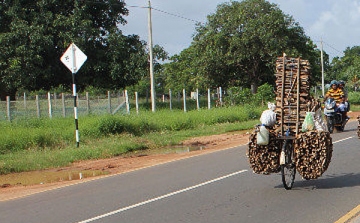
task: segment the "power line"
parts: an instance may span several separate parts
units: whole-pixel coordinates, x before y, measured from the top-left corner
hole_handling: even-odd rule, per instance
[[[166,14],[176,17],[190,21],[198,23],[203,23],[196,20],[187,18],[183,16],[171,13],[158,9],[152,7],[152,9],[163,13]]]
[[[331,45],[325,42],[324,41],[325,45],[326,45],[339,53],[343,54],[343,52],[335,48]]]
[[[152,9],[159,12],[169,15],[180,18],[186,20],[191,21],[197,23],[202,23],[202,22],[192,19],[185,17],[181,15],[176,14],[164,11],[164,10],[159,9],[152,7],[150,8]],[[140,8],[144,8],[148,9],[150,7],[140,6],[130,5],[126,5],[127,7]]]
[[[326,42],[322,40],[323,41],[318,40],[313,42],[319,42],[324,44],[328,47],[330,48],[337,53],[342,54],[344,54],[344,52],[337,49],[333,46]]]

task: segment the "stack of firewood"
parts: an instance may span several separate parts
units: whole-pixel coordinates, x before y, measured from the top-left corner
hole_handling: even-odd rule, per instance
[[[249,140],[247,155],[249,159],[250,165],[254,172],[258,174],[265,174],[276,173],[280,171],[280,165],[279,160],[281,149],[279,146],[279,142],[274,131],[269,132],[269,145],[259,145],[255,142],[257,141],[256,135],[256,131],[250,135]]]
[[[269,131],[269,144],[265,146],[256,145],[256,130],[250,135],[248,149],[248,154],[250,165],[254,172],[264,174],[276,173],[280,171],[280,164],[281,144],[284,139],[279,139],[280,132],[283,133],[290,127],[290,134],[297,137],[293,140],[294,152],[294,160],[297,170],[304,179],[315,179],[322,175],[328,167],[331,160],[333,148],[332,139],[329,132],[323,131],[312,130],[305,132],[301,132],[302,126],[307,112],[315,112],[320,108],[321,104],[310,95],[310,65],[308,61],[298,58],[278,57],[276,63],[276,103],[277,107],[275,111],[277,114],[277,124],[273,129]],[[284,82],[284,90],[282,87]],[[359,119],[359,127],[360,125],[360,117]],[[360,128],[359,133],[360,138]]]
[[[300,129],[303,122],[308,111],[316,111],[320,106],[317,100],[314,99],[310,94],[310,70],[311,70],[309,61],[298,58],[278,57],[276,63],[276,104],[277,108],[276,111],[279,124],[283,121],[283,125],[290,129],[293,134]],[[283,111],[283,120],[279,120]],[[297,104],[298,96],[299,98],[299,105]],[[299,114],[298,115],[297,108],[299,106]],[[282,85],[284,80],[284,90]],[[299,89],[299,94],[296,93]]]
[[[321,176],[327,169],[331,161],[332,154],[333,148],[332,139],[329,132],[323,131],[319,132],[315,130],[313,131],[309,131],[304,133],[300,133],[297,137],[294,144],[294,156],[296,167],[299,173],[303,178],[308,179],[315,179]]]

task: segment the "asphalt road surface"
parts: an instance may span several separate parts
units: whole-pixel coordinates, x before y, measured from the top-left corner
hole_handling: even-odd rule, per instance
[[[249,166],[246,154],[246,145],[156,166],[136,171],[104,178],[49,191],[10,201],[0,202],[0,222],[15,223],[65,223],[87,222],[158,223],[175,223],[180,222],[195,223],[284,222],[317,222],[322,223],[335,222],[341,219],[350,220],[356,213],[348,214],[360,204],[360,140],[356,135],[356,122],[350,122],[344,132],[332,134],[334,149],[331,163],[327,171],[319,178],[315,180],[304,180],[297,174],[293,190],[284,190],[280,174],[262,175],[253,173]]]

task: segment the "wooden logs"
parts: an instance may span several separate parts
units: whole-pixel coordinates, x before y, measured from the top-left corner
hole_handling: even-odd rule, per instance
[[[327,169],[331,161],[332,154],[333,148],[332,139],[329,132],[325,131],[310,131],[298,134],[294,144],[294,157],[297,170],[302,177],[306,179],[316,179],[322,175]]]
[[[257,145],[256,132],[254,131],[249,138],[248,150],[247,154],[251,168],[253,169],[254,173],[261,174],[265,174],[276,173],[280,171],[280,165],[279,161],[281,149],[280,144],[277,139],[275,132],[269,130],[269,145]]]
[[[331,161],[333,148],[332,139],[329,132],[325,131],[310,130],[303,133],[301,128],[306,116],[306,112],[316,112],[321,106],[319,100],[314,99],[310,94],[310,72],[311,70],[309,61],[298,58],[278,57],[276,63],[276,93],[276,105],[277,123],[280,123],[269,131],[269,144],[265,146],[256,145],[256,130],[250,135],[249,140],[247,156],[248,156],[250,165],[254,172],[260,174],[267,174],[280,172],[280,162],[281,146],[285,139],[285,130],[290,129],[290,136],[295,136],[292,142],[294,153],[294,160],[296,168],[300,175],[306,179],[316,179],[322,175],[327,169]],[[358,134],[360,139],[360,117],[358,117],[359,123],[359,127]]]
[[[275,75],[276,79],[275,83],[276,85],[276,103],[277,109],[275,110],[278,118],[277,122],[282,123],[285,128],[290,128],[292,135],[297,134],[305,118],[306,112],[315,111],[321,106],[310,94],[310,78],[311,68],[308,60],[303,60],[300,58],[278,57],[276,61],[276,71]]]

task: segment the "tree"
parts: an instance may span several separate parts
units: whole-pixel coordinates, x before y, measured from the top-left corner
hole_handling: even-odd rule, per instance
[[[310,60],[316,73],[320,71],[319,63],[320,53],[315,47],[312,41],[305,34],[303,28],[296,23],[292,17],[283,13],[276,5],[263,0],[245,0],[240,2],[236,1],[231,1],[218,5],[216,12],[208,16],[206,24],[197,24],[194,40],[189,48],[191,48],[189,56],[181,54],[174,63],[178,63],[183,64],[178,68],[182,69],[187,63],[193,67],[196,67],[197,76],[203,76],[213,87],[221,85],[222,87],[237,86],[249,87],[252,85],[256,89],[258,85],[268,82],[274,82],[274,71],[276,58],[285,52],[288,56],[299,57]],[[178,70],[176,75],[178,75],[183,71]],[[188,70],[195,69],[190,67]],[[176,64],[171,66],[175,68]]]
[[[80,0],[65,0],[61,1],[53,0],[20,0],[18,1],[2,1],[0,8],[0,25],[1,29],[0,34],[0,78],[1,96],[3,100],[5,95],[10,95],[13,100],[17,89],[22,88],[29,90],[48,89],[60,85],[71,86],[71,75],[65,66],[61,63],[60,58],[70,44],[74,42],[88,57],[86,62],[76,76],[79,88],[83,88],[90,84],[96,87],[105,87],[109,89],[120,88],[136,83],[140,78],[146,74],[147,61],[148,61],[145,42],[139,40],[139,37],[134,35],[124,36],[117,26],[127,24],[123,16],[128,14],[124,1],[112,0],[84,1]]]
[[[345,51],[344,52],[344,56],[340,58],[339,57],[335,57],[332,61],[331,66],[331,68],[329,72],[329,77],[331,77],[327,80],[329,81],[333,79],[338,80],[343,80],[347,82],[347,86],[356,87],[360,86],[360,46],[355,46],[351,47],[347,47]]]
[[[203,76],[194,60],[197,56],[196,50],[192,45],[190,47],[182,51],[179,55],[175,55],[171,58],[172,62],[164,65],[165,80],[167,89],[171,89],[175,92],[182,92],[183,88],[188,92],[193,91],[198,88],[199,90],[204,92],[208,88],[205,86],[209,86],[208,80]]]

